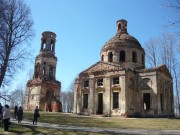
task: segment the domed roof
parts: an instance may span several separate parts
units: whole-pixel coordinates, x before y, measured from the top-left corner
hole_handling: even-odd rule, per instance
[[[104,51],[106,51],[108,49],[116,49],[120,47],[136,48],[142,49],[141,45],[136,38],[135,38],[127,33],[127,21],[125,20],[120,20],[118,21],[117,22],[117,32],[115,36],[111,38],[108,42],[107,41],[103,47],[102,46],[101,52]]]

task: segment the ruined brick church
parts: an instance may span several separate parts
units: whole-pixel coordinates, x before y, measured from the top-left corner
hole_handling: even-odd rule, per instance
[[[173,115],[174,111],[173,84],[172,77],[165,64],[157,67],[147,69],[145,66],[145,52],[138,40],[132,36],[128,34],[127,29],[127,20],[118,20],[117,23],[117,31],[114,37],[111,38],[102,48],[100,54],[100,61],[99,61],[85,70],[81,72],[75,81],[74,98],[74,108],[73,112],[77,114],[92,115],[96,114],[100,114],[106,116],[117,116],[128,117],[140,115],[145,116],[162,116]]]
[[[41,111],[60,112],[61,110],[60,94],[61,84],[60,82],[56,80],[56,70],[57,58],[55,55],[55,50],[56,34],[52,32],[47,31],[42,33],[41,44],[40,49],[40,53],[36,56],[34,68],[34,73],[33,78],[32,80],[28,80],[27,85],[25,96],[24,110],[34,110],[37,105]]]

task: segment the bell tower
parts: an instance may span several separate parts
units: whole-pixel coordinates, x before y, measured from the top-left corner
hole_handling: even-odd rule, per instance
[[[34,74],[34,78],[39,78],[45,80],[55,80],[56,67],[57,61],[57,57],[55,55],[55,46],[56,38],[56,34],[52,32],[43,32],[42,35],[41,42],[40,53],[41,54],[37,55],[35,62]]]
[[[61,84],[60,82],[56,80],[56,71],[57,57],[55,56],[55,52],[56,34],[50,31],[46,31],[42,33],[42,35],[40,49],[40,53],[36,56],[35,60],[34,71],[33,79],[27,82],[27,86],[24,109],[28,110],[32,110],[36,107],[34,106],[39,106],[40,111],[41,110],[58,112],[61,111],[60,94]]]
[[[51,32],[43,32],[42,35],[41,42],[41,46],[40,51],[48,51],[54,53],[55,49],[56,35],[55,33]]]

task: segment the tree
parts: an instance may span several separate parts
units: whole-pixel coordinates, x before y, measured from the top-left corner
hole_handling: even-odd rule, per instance
[[[177,17],[170,17],[169,16],[170,20],[168,20],[168,25],[165,26],[172,26],[176,28],[179,28],[180,26],[180,17],[179,19],[180,11],[180,0],[176,0],[170,1],[171,0],[167,1],[166,3],[162,4],[162,6],[168,8],[173,12],[173,16],[177,15]],[[179,35],[180,34],[179,29],[176,30],[178,30],[177,34]]]
[[[68,112],[68,113],[72,112],[73,108],[74,98],[74,80],[70,85],[69,87],[65,92],[61,92],[61,96],[62,108],[63,112]]]
[[[161,63],[166,64],[167,68],[169,69],[170,73],[172,72],[173,62],[176,58],[175,54],[176,52],[176,38],[174,34],[163,34],[160,38],[159,47],[160,45],[161,51],[161,55],[160,59]]]
[[[22,69],[25,63],[29,58],[30,60],[30,52],[28,44],[34,35],[34,32],[32,28],[33,24],[33,22],[31,18],[31,11],[29,7],[25,4],[23,0],[0,0],[0,89],[2,85],[3,86],[7,85],[8,81],[12,78],[13,78],[15,73],[16,73],[17,69]]]
[[[178,46],[176,39],[177,39],[177,35],[176,37],[175,34],[164,34],[160,37],[155,39],[151,39],[145,44],[146,56],[147,62],[150,63],[150,67],[155,67],[160,64],[165,64],[169,70],[173,78],[173,87],[175,96],[175,100],[176,106],[175,105],[176,113],[179,114],[180,114],[180,89],[178,84],[180,84],[180,79],[179,56],[177,48]]]
[[[180,114],[180,95],[179,95],[180,93],[178,85],[178,83],[180,83],[179,79],[180,79],[179,73],[180,75],[179,62],[179,56],[176,48],[177,48],[176,38],[175,34],[163,34],[160,40],[161,52],[161,60],[164,65],[165,63],[170,72],[173,78],[173,82],[174,86],[173,86],[174,88],[176,104],[177,104],[175,110],[176,108],[176,113],[179,114]]]
[[[10,103],[11,107],[12,107],[16,106],[14,105],[23,106],[24,101],[25,87],[21,84],[18,86],[17,87],[13,92],[12,90],[11,94]]]
[[[180,81],[180,75],[179,60],[178,56],[179,57],[178,53],[180,52],[180,43],[177,43],[175,47],[170,46],[172,45],[166,47],[165,52],[168,53],[163,56],[163,61],[168,64],[167,65],[170,70],[171,74],[172,72],[173,77],[175,93],[175,107],[178,115],[179,114],[180,114]],[[179,19],[180,11],[180,0],[176,0],[172,1],[168,0],[170,1],[165,1],[167,2],[163,4],[163,6],[169,9],[170,9],[173,14],[167,18],[169,19],[167,25],[164,26],[168,27],[172,27],[176,29],[173,30],[176,36],[176,39],[178,39],[180,35],[180,30],[179,32],[180,24],[180,17]],[[173,36],[170,36],[169,42],[172,42],[174,38],[170,38]],[[165,41],[169,41],[167,40],[165,39]],[[163,47],[167,46],[163,43],[165,46]],[[168,37],[169,39],[169,36]],[[172,44],[173,46],[173,43]]]
[[[147,42],[145,44],[146,57],[146,61],[150,66],[151,67],[155,67],[160,63],[158,58],[159,58],[160,53],[159,50],[160,49],[158,45],[159,42],[158,39],[152,38]]]

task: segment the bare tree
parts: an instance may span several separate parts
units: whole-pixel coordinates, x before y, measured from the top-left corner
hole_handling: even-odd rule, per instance
[[[173,10],[173,11],[179,15],[180,13],[180,0],[175,0],[177,1],[168,1],[168,3],[164,5],[164,6],[169,8]],[[169,23],[171,24],[168,24],[176,27],[180,27],[180,19],[178,18],[174,19],[176,20],[171,20]]]
[[[66,103],[67,105],[66,98],[66,92],[63,92],[62,90],[60,100],[62,104],[62,112],[67,112],[66,109],[67,111],[66,106],[67,106]]]
[[[10,97],[9,90],[7,89],[2,89],[0,93],[0,96],[1,102],[4,102],[5,105],[7,101],[10,101]],[[5,101],[3,101],[3,100],[4,100]]]
[[[72,112],[73,108],[74,98],[74,82],[72,82],[69,87],[65,92],[61,92],[61,96],[62,108],[63,112],[68,112],[68,113]]]
[[[170,72],[172,72],[173,62],[176,58],[175,54],[176,52],[176,38],[174,34],[163,34],[160,39],[159,45],[161,48],[161,55],[160,60],[161,58],[161,63],[166,64],[166,65]]]
[[[25,87],[23,84],[19,84],[15,90],[11,92],[10,104],[12,108],[13,107],[16,106],[14,105],[23,106],[24,101]]]
[[[159,48],[160,50],[158,43],[159,45],[159,43],[158,39],[153,38],[151,39],[147,42],[145,44],[146,57],[146,61],[150,66],[151,67],[156,67],[159,63],[159,59],[158,59],[160,55],[160,53]]]
[[[33,78],[33,73],[34,75],[33,71],[35,71],[33,69],[29,69],[27,75],[28,80],[32,80]]]
[[[179,56],[177,50],[176,51],[177,45],[176,38],[175,34],[163,34],[160,40],[161,52],[161,60],[164,65],[165,63],[170,72],[173,78],[174,89],[176,104],[176,109],[175,107],[177,114],[180,114],[180,98],[178,85],[180,77],[179,74],[180,74],[179,70],[180,72],[179,63],[180,65],[179,60]]]
[[[175,91],[175,95],[176,93],[175,98],[175,105],[176,111],[177,113],[175,114],[180,114],[180,84],[179,86],[180,82],[180,71],[178,74],[179,63],[176,63],[174,59],[173,60],[173,64],[172,68],[174,81],[175,87],[174,85]]]
[[[70,113],[71,113],[73,109],[74,97],[74,83],[71,83],[71,84],[67,92],[67,112]]]
[[[29,50],[30,52],[28,44],[31,39],[34,35],[34,31],[32,29],[33,22],[31,18],[31,11],[29,7],[25,4],[23,0],[0,0],[0,87],[6,85],[7,85],[7,81],[8,81],[12,78],[13,78],[14,73],[16,73],[17,69],[22,69],[22,68],[25,63],[25,61],[31,57],[28,56],[31,56]]]
[[[167,3],[162,4],[162,6],[167,8],[171,10],[173,14],[173,16],[177,15],[177,17],[172,17],[174,18],[170,17],[167,17],[171,19],[169,20],[168,21],[168,25],[167,23],[166,27],[171,26],[176,27],[174,28],[179,28],[180,26],[180,17],[179,19],[180,11],[180,0],[169,0],[167,1],[165,2]],[[180,32],[179,29],[175,29],[179,31],[177,33],[179,36]]]
[[[176,105],[175,107],[177,114],[180,114],[180,89],[178,84],[180,84],[180,75],[179,56],[177,48],[178,46],[176,39],[177,39],[177,35],[176,37],[175,34],[163,34],[162,36],[158,38],[158,42],[157,43],[157,39],[153,39],[149,40],[150,41],[145,44],[147,46],[145,47],[146,53],[146,58],[150,64],[151,67],[155,67],[160,64],[165,64],[169,70],[173,78],[173,86],[175,97],[175,101]]]

